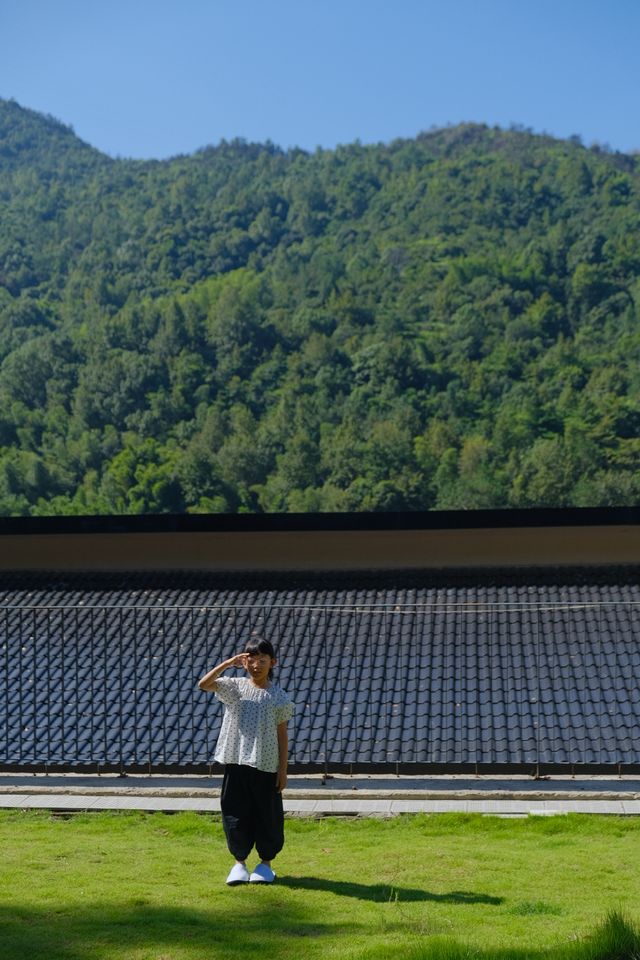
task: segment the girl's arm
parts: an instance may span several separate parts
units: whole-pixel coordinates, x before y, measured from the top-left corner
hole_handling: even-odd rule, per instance
[[[214,692],[216,688],[216,681],[224,671],[232,667],[238,667],[245,668],[247,655],[242,653],[227,660],[215,667],[210,671],[199,681],[198,685],[201,690],[209,692]]]
[[[279,765],[276,780],[276,788],[280,793],[284,790],[287,784],[288,745],[288,739],[287,724],[286,721],[277,725],[277,732],[279,759]]]

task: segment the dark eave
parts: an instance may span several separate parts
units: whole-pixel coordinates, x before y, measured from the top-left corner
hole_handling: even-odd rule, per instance
[[[408,531],[580,527],[623,526],[640,526],[640,506],[604,508],[551,508],[398,512],[250,514],[185,514],[15,517],[0,517],[0,535],[92,534],[173,533],[251,533],[345,531]]]

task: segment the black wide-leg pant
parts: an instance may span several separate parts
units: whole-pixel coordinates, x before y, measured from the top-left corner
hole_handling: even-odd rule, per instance
[[[238,861],[245,861],[255,844],[260,860],[271,861],[284,847],[284,817],[282,795],[276,788],[276,774],[262,771],[249,766],[227,764],[225,768],[221,794],[222,821],[229,850]]]

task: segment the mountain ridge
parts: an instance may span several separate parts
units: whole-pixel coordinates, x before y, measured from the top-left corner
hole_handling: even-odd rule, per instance
[[[446,152],[458,146],[468,144],[480,134],[486,133],[494,137],[496,146],[512,143],[513,136],[522,138],[523,142],[532,140],[545,144],[564,144],[608,158],[611,163],[630,172],[638,166],[638,153],[624,153],[596,143],[587,148],[577,134],[567,138],[556,137],[545,132],[537,132],[516,123],[507,129],[477,121],[466,121],[418,131],[413,137],[397,137],[390,140],[362,144],[359,139],[331,148],[318,147],[314,152],[296,145],[284,148],[270,140],[262,141],[247,140],[243,137],[221,138],[217,144],[207,143],[190,152],[179,152],[168,157],[136,159],[125,156],[112,156],[79,137],[72,126],[52,115],[26,107],[13,98],[0,98],[0,138],[5,139],[11,127],[33,132],[37,130],[54,134],[61,140],[66,139],[112,163],[139,165],[169,164],[178,160],[192,159],[222,149],[257,150],[284,155],[290,154],[310,157],[315,153],[330,154],[354,147],[365,149],[388,148],[409,142],[428,143],[441,142],[440,152]]]
[[[110,161],[109,157],[79,138],[71,126],[65,124],[54,117],[22,106],[16,100],[4,100],[0,98],[0,165],[14,167],[19,163],[24,163],[26,153],[37,156],[41,153],[43,138],[47,137],[50,147],[49,151],[51,158],[56,157],[55,150],[61,150],[78,155],[84,154],[87,159],[91,157],[94,161],[99,158],[106,162]]]

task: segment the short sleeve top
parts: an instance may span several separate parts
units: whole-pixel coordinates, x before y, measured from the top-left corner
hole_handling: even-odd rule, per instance
[[[215,695],[226,707],[214,757],[217,762],[225,764],[239,764],[251,766],[263,771],[275,773],[278,769],[279,759],[277,732],[278,725],[291,719],[295,706],[286,692],[278,685],[273,683],[267,688],[258,687],[246,678],[219,678],[216,682]]]

